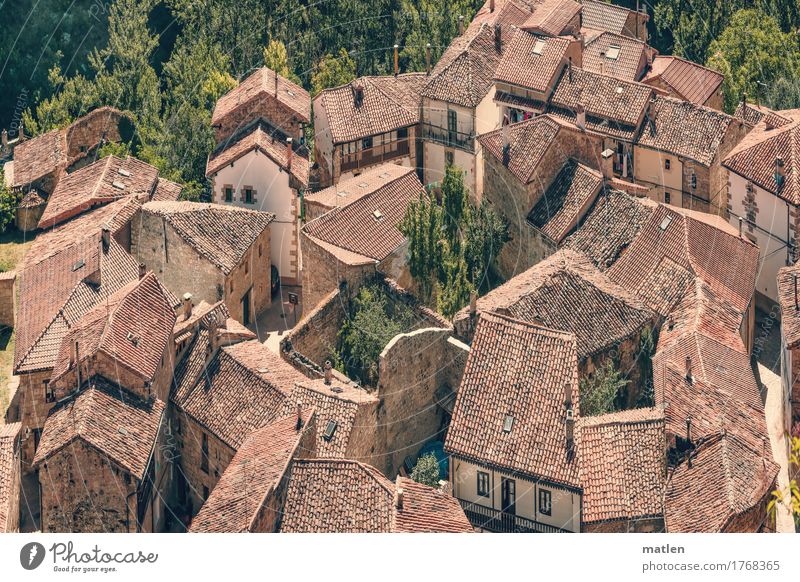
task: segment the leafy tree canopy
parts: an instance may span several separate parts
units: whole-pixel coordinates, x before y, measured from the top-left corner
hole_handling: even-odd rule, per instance
[[[440,478],[440,470],[438,462],[434,454],[428,454],[419,458],[411,474],[411,479],[419,483],[433,487],[438,487]]]

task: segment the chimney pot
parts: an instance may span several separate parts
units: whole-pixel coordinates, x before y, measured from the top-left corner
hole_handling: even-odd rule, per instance
[[[687,355],[685,359],[685,377],[687,381],[692,382],[693,378],[692,377],[692,361],[691,357]]]
[[[404,490],[401,488],[397,488],[395,494],[395,505],[397,510],[403,510],[404,494]]]
[[[300,430],[302,427],[302,404],[299,399],[296,403],[296,430]]]
[[[741,238],[743,234],[743,217],[740,216],[738,220],[739,224],[739,237]]]
[[[431,72],[431,44],[427,42],[426,47],[426,71],[429,76]]]
[[[192,313],[192,294],[187,292],[183,296],[182,300],[183,314],[186,321],[191,317]]]
[[[139,266],[139,279],[143,279],[146,274],[146,267],[144,263],[140,263]]]
[[[110,229],[107,225],[103,225],[101,229],[101,238],[103,251],[104,253],[108,251],[110,246],[110,242],[111,236]]]
[[[287,137],[286,141],[287,147],[287,170],[291,170],[292,165],[293,153],[293,141],[291,137]]]
[[[330,361],[326,361],[324,365],[324,383],[327,385],[331,385],[333,376],[332,365]]]
[[[460,36],[463,36],[464,32],[464,17],[463,15],[459,15],[458,19],[459,33]]]
[[[586,110],[584,104],[577,104],[575,109],[576,117],[576,124],[581,131],[586,131]]]
[[[502,29],[501,25],[496,23],[494,26],[495,40],[495,48],[497,52],[500,52],[502,48]]]
[[[473,316],[477,313],[477,294],[474,290],[470,292],[469,311],[470,315]]]
[[[24,126],[22,121],[21,120],[19,124],[18,135],[18,142],[21,142],[25,140]]]
[[[394,48],[394,74],[396,77],[399,73],[399,45],[395,43]]]
[[[353,87],[354,95],[354,103],[355,107],[359,107],[362,105],[363,101],[364,88],[360,83],[356,83]]]
[[[274,75],[274,87],[276,98],[278,94],[279,80],[279,76],[277,72],[275,72]]]
[[[612,149],[608,148],[601,152],[601,170],[603,177],[607,182],[613,179],[613,159],[614,153]]]
[[[2,150],[6,150],[8,146],[8,133],[6,129],[2,129]]]
[[[567,452],[572,452],[574,445],[574,431],[575,419],[572,409],[567,410],[567,411],[565,422],[566,436],[566,444]]]
[[[571,382],[565,382],[563,386],[564,388],[564,404],[566,409],[572,409],[572,387]]]

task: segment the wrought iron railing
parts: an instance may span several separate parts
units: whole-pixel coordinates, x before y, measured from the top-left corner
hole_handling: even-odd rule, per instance
[[[570,533],[569,531],[558,527],[542,523],[513,514],[490,508],[469,501],[458,499],[468,519],[473,526],[495,533]]]
[[[408,155],[410,150],[408,137],[391,143],[366,149],[357,150],[357,152],[348,154],[342,154],[342,158],[341,171],[343,172],[370,166]],[[390,150],[392,145],[397,146]]]
[[[475,148],[475,135],[454,131],[427,123],[422,123],[422,134],[423,138],[446,146],[457,148],[470,152],[474,152]]]

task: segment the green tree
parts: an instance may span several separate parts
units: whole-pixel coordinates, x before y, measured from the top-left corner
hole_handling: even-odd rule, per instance
[[[440,470],[438,462],[434,454],[426,454],[418,459],[416,464],[411,473],[411,479],[419,483],[433,487],[438,487],[440,478]]]
[[[298,84],[302,85],[302,81],[294,73],[290,68],[288,54],[285,46],[282,42],[272,39],[264,49],[264,65],[274,71],[278,74]]]
[[[441,209],[424,190],[420,195],[419,200],[412,201],[407,209],[399,229],[409,241],[408,254],[408,264],[410,273],[418,285],[420,294],[425,301],[429,301],[432,295],[438,275],[442,249]]]
[[[413,315],[409,307],[401,303],[393,303],[385,291],[378,285],[368,285],[361,288],[353,301],[352,316],[344,322],[338,334],[338,359],[341,363],[344,372],[351,377],[360,379],[363,384],[375,385],[378,378],[378,361],[380,353],[391,339],[398,334],[408,331],[413,322]]]
[[[477,9],[483,3],[472,0],[453,0],[445,3],[440,0],[402,0],[400,10],[395,16],[399,29],[398,36],[404,39],[403,43],[402,56],[409,70],[424,71],[426,66],[426,44],[431,44],[431,66],[435,65],[451,41],[458,33],[458,17],[464,16],[465,27],[471,21]]]
[[[652,359],[655,353],[657,342],[657,337],[656,332],[649,327],[644,329],[641,335],[639,351],[640,383],[643,387],[636,404],[636,408],[651,407],[655,405],[655,398],[653,376],[653,368]]]
[[[338,55],[334,56],[330,54],[325,55],[319,63],[317,70],[312,77],[311,81],[312,89],[312,95],[316,95],[325,89],[345,84],[356,78],[356,70],[355,63],[345,49],[340,49]]]
[[[787,507],[792,515],[796,529],[800,528],[800,480],[795,476],[790,482],[786,489],[777,489],[772,492],[772,498],[767,506],[768,512],[774,521],[776,517],[778,506],[781,504]],[[789,465],[794,470],[790,470],[790,474],[800,474],[800,435],[790,436],[789,441],[790,448]]]
[[[38,135],[57,128],[67,127],[74,119],[83,115],[99,104],[99,98],[93,82],[80,75],[69,78],[64,76],[59,65],[55,65],[48,73],[48,81],[51,89],[57,92],[53,96],[43,99],[32,109],[27,109],[23,114],[23,123],[27,134]]]
[[[0,168],[0,233],[5,233],[9,226],[13,224],[20,199],[19,195],[14,191],[6,186],[3,172]]]
[[[730,112],[734,110],[744,91],[749,95],[765,95],[762,86],[768,86],[781,77],[792,77],[797,73],[799,60],[796,33],[783,33],[775,19],[757,10],[739,10],[733,15],[728,25],[717,39],[709,45],[707,66],[724,74],[723,91],[725,109]]]
[[[475,290],[467,274],[468,268],[463,254],[455,254],[451,252],[446,252],[444,262],[444,277],[437,298],[437,310],[448,319],[453,317],[458,311],[469,303],[471,293]]]
[[[616,411],[615,401],[628,382],[609,359],[606,365],[596,370],[592,378],[586,377],[580,380],[580,404],[581,414],[585,416],[594,416]]]
[[[465,220],[468,209],[468,194],[464,182],[464,172],[458,166],[448,165],[445,171],[445,175],[441,183],[442,199],[442,223],[444,231],[451,248],[457,254],[461,248],[462,227],[465,226]]]
[[[502,248],[509,240],[508,225],[503,219],[499,217],[484,199],[476,208],[470,208],[467,215],[465,234],[465,246],[464,255],[468,269],[469,280],[476,289],[487,289],[490,285],[489,272]]]

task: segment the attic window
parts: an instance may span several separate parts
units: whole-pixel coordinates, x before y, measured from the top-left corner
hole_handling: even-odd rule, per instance
[[[135,335],[131,332],[127,333],[127,338],[131,343],[134,347],[138,347],[138,346],[140,339],[139,337]]]
[[[338,196],[345,197],[349,195],[347,191],[340,191],[336,193]]]
[[[616,45],[611,45],[606,52],[606,58],[610,60],[616,60],[619,58],[621,47]]]
[[[330,441],[333,437],[337,427],[337,423],[333,420],[329,420],[326,427],[324,432],[323,437],[326,441]]]
[[[332,386],[330,390],[334,393],[342,393],[344,390],[340,387],[336,386]]]
[[[506,433],[510,433],[513,427],[514,420],[513,416],[509,415],[506,415],[504,420],[503,431]]]
[[[360,183],[357,185],[361,188],[366,188],[368,187],[368,183],[364,182]]]
[[[113,187],[120,190],[124,190],[125,189],[125,185],[123,182],[117,181],[113,181],[112,184]]]
[[[269,371],[269,369],[265,368],[261,367],[263,368],[257,368],[257,372],[262,373],[268,373]]]
[[[130,433],[125,428],[121,427],[118,429],[118,433],[124,436],[126,436]]]
[[[659,226],[660,230],[662,231],[666,231],[666,230],[672,221],[673,219],[672,215],[667,215],[662,221]]]
[[[129,177],[132,175],[131,174],[128,170],[121,168],[120,167],[117,171],[118,174],[125,177]]]
[[[379,222],[384,218],[384,216],[380,210],[377,209],[373,211],[373,216],[376,221]]]
[[[537,39],[533,47],[532,52],[535,55],[541,55],[546,44],[544,39],[538,38]]]
[[[287,89],[286,91],[288,95],[294,97],[296,96],[295,93],[290,90]]]
[[[85,266],[85,261],[84,259],[80,259],[73,265],[71,270],[74,272],[80,269]]]

